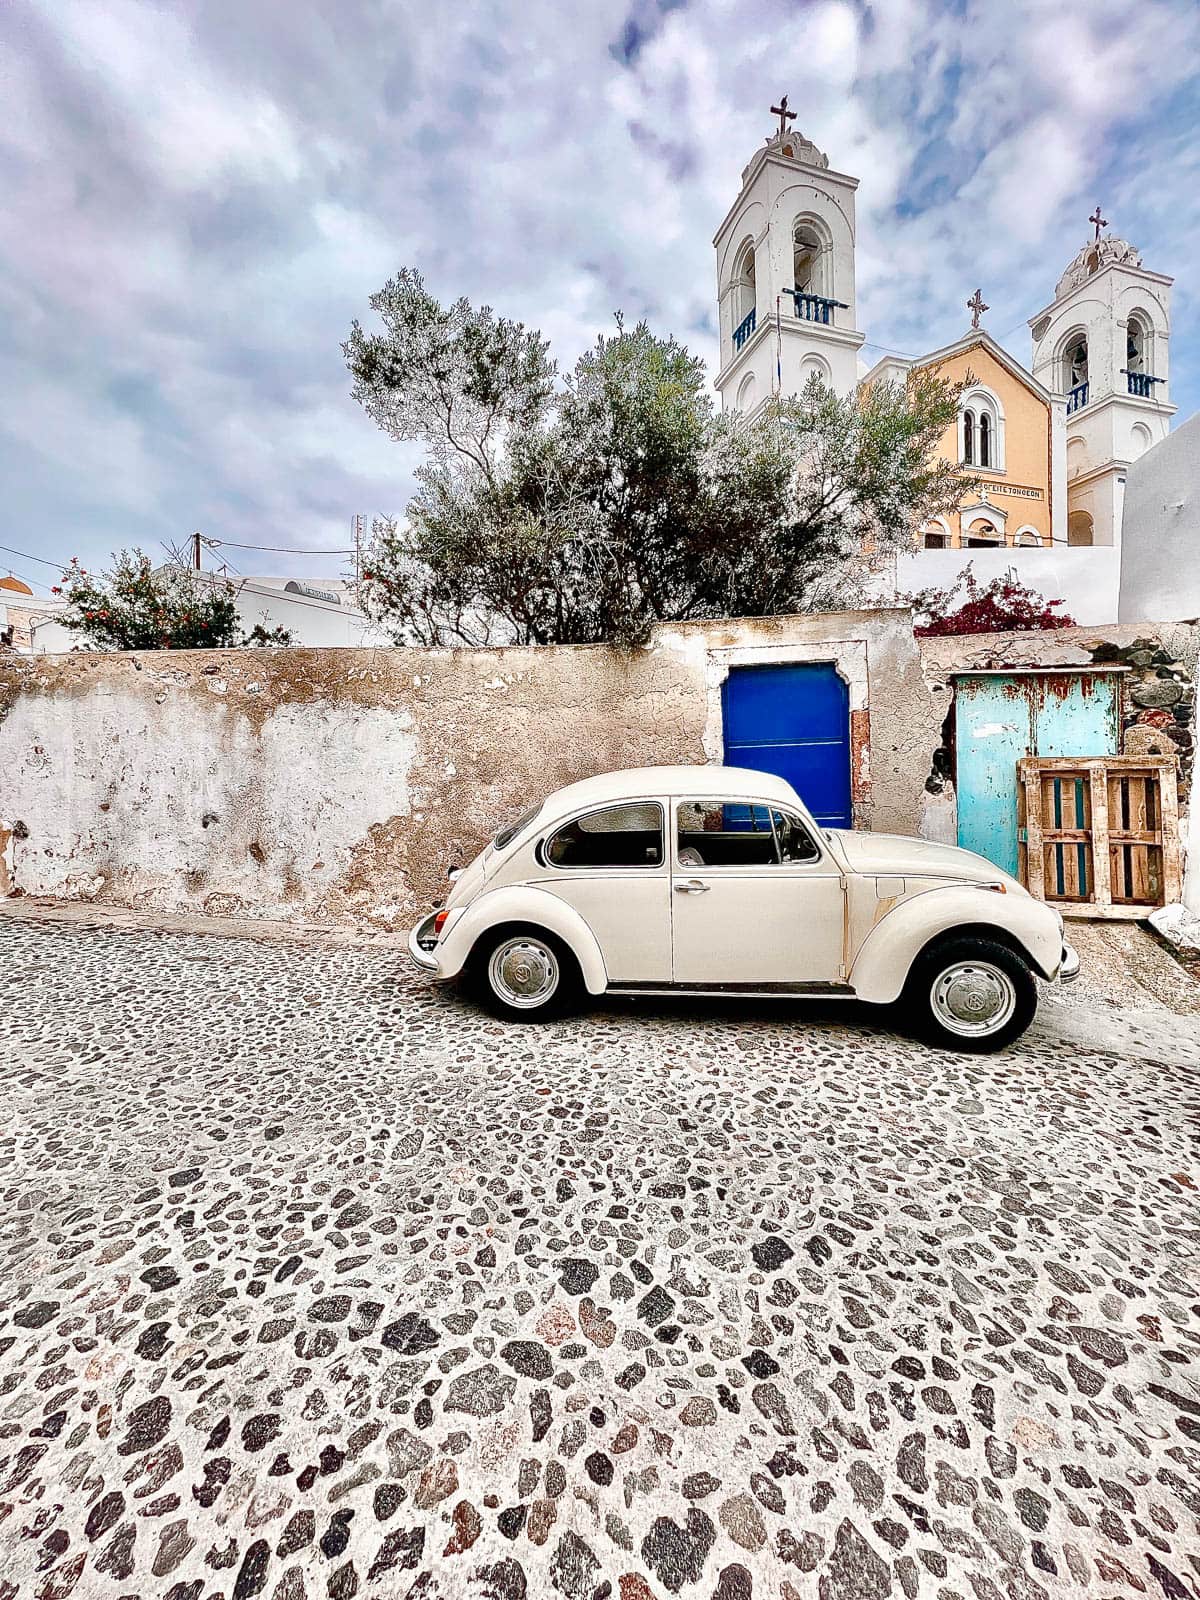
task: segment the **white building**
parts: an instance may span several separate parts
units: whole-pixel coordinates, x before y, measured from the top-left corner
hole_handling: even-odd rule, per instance
[[[346,579],[298,579],[281,576],[231,578],[239,621],[247,634],[260,624],[268,634],[278,626],[288,630],[293,645],[334,647],[385,646],[391,641],[355,604],[352,584]],[[80,636],[63,626],[56,618],[67,603],[60,597],[42,597],[4,592],[0,594],[0,629],[15,623],[13,645],[20,653],[57,654],[80,648]],[[203,583],[222,584],[227,581],[222,575],[202,572],[193,575]]]
[[[969,563],[981,583],[1014,569],[1022,581],[1084,623],[1111,621],[1119,610],[1123,498],[1129,466],[1165,441],[1174,410],[1169,393],[1170,277],[1148,269],[1128,241],[1099,233],[1082,247],[1058,280],[1053,301],[1028,320],[1033,341],[1030,370],[995,344],[977,324],[953,344],[919,358],[885,358],[866,374],[858,354],[866,336],[857,328],[855,285],[855,177],[832,170],[826,155],[797,131],[780,129],[757,151],[742,173],[741,191],[714,238],[719,303],[720,367],[716,382],[723,408],[753,417],[773,395],[798,395],[814,372],[842,395],[862,379],[901,379],[915,367],[935,367],[959,379],[970,362],[976,386],[961,401],[956,456],[966,473],[988,479],[979,497],[923,531],[911,555],[898,557],[888,583],[890,594],[951,586]],[[1155,535],[1149,526],[1135,531],[1140,547]],[[1015,414],[1006,417],[1005,393]],[[951,435],[942,450],[956,449]]]
[[[858,379],[858,353],[865,336],[855,328],[855,193],[859,180],[830,169],[827,157],[797,132],[779,132],[757,151],[743,172],[740,194],[715,236],[720,322],[720,371],[715,382],[724,407],[752,416],[774,394],[798,394],[814,372],[840,393],[849,393]]]
[[[1120,546],[1125,479],[1130,464],[1166,437],[1176,407],[1169,402],[1170,277],[1145,269],[1134,246],[1114,236],[1099,236],[1080,250],[1057,283],[1054,301],[1029,320],[1033,344],[1033,373],[1048,390],[1066,396],[1067,543],[1076,546]]]

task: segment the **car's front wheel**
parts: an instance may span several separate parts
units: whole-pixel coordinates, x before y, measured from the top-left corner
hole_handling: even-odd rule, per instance
[[[560,939],[539,929],[507,929],[482,941],[473,959],[475,986],[485,1004],[498,1016],[521,1022],[541,1021],[562,1015],[576,1003],[582,986],[578,965],[572,953]]]
[[[1037,1004],[1036,982],[1027,963],[1006,944],[983,937],[966,935],[944,939],[922,954],[913,965],[904,993],[904,1007],[917,1030],[932,1042],[964,1052],[982,1053],[1000,1050],[1024,1033],[1034,1016]]]

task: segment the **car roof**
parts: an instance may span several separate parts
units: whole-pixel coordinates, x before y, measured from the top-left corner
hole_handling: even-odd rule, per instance
[[[749,797],[796,805],[798,797],[790,784],[775,775],[751,769],[713,765],[666,765],[624,769],[597,775],[569,785],[547,796],[542,809],[558,813],[602,802],[658,796],[692,795],[703,799],[734,800]]]

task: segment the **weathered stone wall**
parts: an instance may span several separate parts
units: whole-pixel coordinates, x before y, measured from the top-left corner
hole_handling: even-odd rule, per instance
[[[598,647],[465,651],[306,649],[16,657],[0,659],[0,889],[168,910],[403,927],[444,893],[446,865],[470,857],[499,825],[540,795],[572,780],[614,767],[720,759],[720,683],[731,662],[788,659],[863,663],[851,690],[856,824],[916,832],[925,777],[941,714],[926,687],[907,611],[888,611],[680,626],[660,630],[648,648],[627,652]]]
[[[1189,839],[1196,717],[1195,684],[1200,653],[1200,627],[1191,623],[1139,623],[1065,629],[1051,633],[1029,632],[920,640],[921,659],[932,697],[946,712],[942,738],[935,748],[927,777],[921,831],[928,838],[953,839],[956,819],[953,780],[953,674],[986,669],[1117,665],[1128,668],[1121,685],[1122,753],[1130,755],[1175,755],[1178,759],[1181,823],[1185,847],[1192,862],[1200,855],[1200,838]],[[1200,873],[1189,871],[1187,900],[1200,899]]]

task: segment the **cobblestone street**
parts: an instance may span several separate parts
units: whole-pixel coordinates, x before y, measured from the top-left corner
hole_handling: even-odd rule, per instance
[[[1138,1033],[1046,1019],[1005,1055],[974,1058],[925,1050],[864,1010],[621,1002],[543,1029],[505,1026],[411,974],[398,943],[305,945],[38,922],[0,917],[0,1600],[417,1597],[754,1600],[1038,1600],[1059,1595],[1200,1597],[1200,1067],[1190,1018]]]

